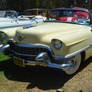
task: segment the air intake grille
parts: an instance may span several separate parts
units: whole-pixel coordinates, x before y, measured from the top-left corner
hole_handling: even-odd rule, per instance
[[[41,47],[28,47],[18,46],[18,45],[14,43],[10,43],[10,50],[14,51],[13,52],[14,55],[14,52],[21,54],[24,54],[24,56],[20,55],[16,55],[22,58],[25,58],[29,60],[31,57],[32,59],[32,60],[39,54],[42,52],[47,52],[49,56],[51,56],[51,52],[47,49],[49,48]],[[26,56],[28,55],[33,55],[31,56]]]

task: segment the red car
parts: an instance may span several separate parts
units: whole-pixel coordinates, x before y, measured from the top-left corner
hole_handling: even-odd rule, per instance
[[[75,7],[73,8],[58,8],[54,9],[50,12],[52,12],[52,14],[56,15],[55,19],[58,20],[66,21],[69,22],[76,21],[78,19],[89,19],[88,10],[84,8],[81,8]]]

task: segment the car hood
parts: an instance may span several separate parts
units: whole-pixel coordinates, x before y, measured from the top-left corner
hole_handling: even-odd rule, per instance
[[[87,39],[88,39],[87,36],[88,35],[91,33],[87,31],[90,31],[91,29],[92,28],[87,26],[74,24],[64,23],[55,23],[51,22],[49,23],[44,23],[37,26],[34,26],[30,28],[21,30],[18,30],[16,34],[16,40],[20,41],[22,43],[27,43],[42,44],[48,45],[50,44],[52,39],[58,39],[62,41],[63,43],[64,41],[64,44],[68,46],[74,44],[79,43],[77,42],[83,41]]]

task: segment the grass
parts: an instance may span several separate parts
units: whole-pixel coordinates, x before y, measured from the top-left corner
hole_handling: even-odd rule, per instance
[[[11,85],[13,86],[5,88],[1,91],[4,92],[14,92],[12,91],[16,90],[16,85]]]
[[[49,68],[37,67],[29,67],[25,69],[23,68],[18,67],[15,65],[13,63],[12,59],[8,56],[7,56],[2,53],[0,53],[0,92],[56,92],[57,89],[63,89],[64,91],[65,92],[81,92],[80,90],[82,90],[82,92],[88,92],[92,92],[92,62],[91,64],[92,58],[87,61],[90,61],[86,64],[85,65],[79,73],[73,76],[66,76],[64,73],[64,72],[54,69]]]
[[[0,53],[0,62],[7,60],[11,59],[10,58],[9,56],[5,55],[2,53]]]
[[[10,59],[10,57],[5,55],[2,53],[0,53],[0,65],[1,67],[1,62],[3,62]],[[2,71],[0,71],[0,85],[4,83],[6,80],[6,78],[4,76],[4,72]]]

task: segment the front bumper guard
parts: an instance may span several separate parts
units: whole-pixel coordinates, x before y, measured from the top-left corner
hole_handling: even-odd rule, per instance
[[[71,64],[65,63],[67,64],[62,63],[64,64],[60,64],[52,63],[50,58],[46,52],[43,52],[39,54],[38,55],[35,60],[37,61],[31,61],[33,62],[25,60],[26,64],[25,62],[25,65],[36,65],[47,66],[48,67],[62,69],[67,68],[71,66]],[[61,59],[64,60],[64,58]],[[68,59],[67,59],[65,60],[70,60]]]
[[[5,44],[4,46],[4,44],[0,44],[0,52],[2,52],[6,49],[9,48],[10,45],[9,44]]]

